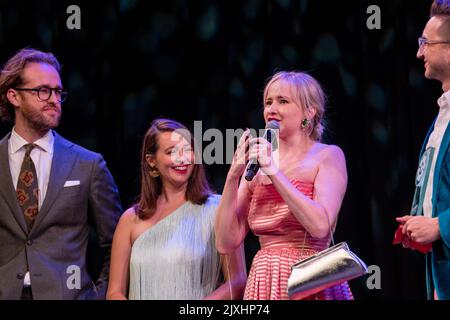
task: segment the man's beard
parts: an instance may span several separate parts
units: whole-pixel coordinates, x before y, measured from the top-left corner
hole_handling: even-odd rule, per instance
[[[430,64],[428,61],[428,67],[426,68],[425,75],[426,78],[432,80],[436,80],[442,83],[444,81],[446,73],[446,68],[440,64]]]
[[[56,107],[47,106],[44,108],[42,108],[38,111],[34,109],[30,108],[24,108],[22,113],[25,120],[29,123],[31,127],[38,131],[48,131],[49,129],[53,129],[57,127],[60,123],[61,113],[60,109]],[[58,114],[53,117],[47,116],[43,113],[47,112],[43,110],[49,108],[55,109]]]

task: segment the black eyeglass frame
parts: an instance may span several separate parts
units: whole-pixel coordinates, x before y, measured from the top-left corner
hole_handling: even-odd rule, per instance
[[[41,87],[37,88],[13,88],[14,90],[21,91],[36,92],[39,99],[39,100],[44,101],[48,101],[51,97],[54,91],[55,93],[56,98],[59,102],[63,102],[67,99],[68,93],[68,92],[61,90],[63,89],[44,87]],[[43,97],[42,99],[42,95],[48,95],[48,97],[44,99]],[[48,92],[44,91],[48,89]]]

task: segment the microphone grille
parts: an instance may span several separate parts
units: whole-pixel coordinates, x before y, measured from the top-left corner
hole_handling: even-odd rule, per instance
[[[268,122],[266,126],[266,129],[278,129],[280,128],[279,123],[279,122],[275,120],[272,120]]]

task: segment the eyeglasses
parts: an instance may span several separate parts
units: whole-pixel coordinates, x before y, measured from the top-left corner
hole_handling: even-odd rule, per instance
[[[38,98],[42,101],[48,101],[51,97],[53,90],[55,93],[56,98],[59,102],[63,102],[67,99],[68,92],[62,91],[61,89],[57,89],[45,87],[42,87],[38,88],[14,88],[14,90],[21,91],[28,91],[37,92],[37,94]]]
[[[429,40],[423,37],[419,37],[418,40],[419,49],[421,49],[425,44],[429,45],[438,44],[450,44],[450,41],[437,41]]]

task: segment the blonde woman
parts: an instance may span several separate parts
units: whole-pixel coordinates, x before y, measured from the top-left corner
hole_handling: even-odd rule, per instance
[[[260,238],[261,249],[254,257],[245,291],[244,299],[288,299],[287,284],[291,265],[301,259],[306,258],[328,247],[330,242],[330,229],[335,226],[347,184],[347,174],[344,154],[339,147],[320,143],[323,130],[323,118],[325,106],[325,96],[319,83],[308,74],[301,72],[278,72],[268,82],[264,91],[264,122],[276,121],[280,124],[279,137],[279,147],[273,153],[270,145],[264,138],[251,138],[248,129],[242,136],[235,153],[233,161],[227,176],[215,226],[217,247],[222,254],[231,253],[241,245],[249,229]],[[312,296],[307,299],[353,299],[348,284],[343,283]],[[241,178],[244,172],[247,158],[257,159],[260,165],[260,170],[251,183]],[[274,160],[276,155],[279,160],[279,167]]]

